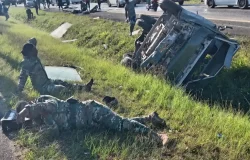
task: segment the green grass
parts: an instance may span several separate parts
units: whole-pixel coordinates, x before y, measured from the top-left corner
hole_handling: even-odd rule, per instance
[[[14,92],[18,77],[19,68],[18,64],[22,58],[20,52],[22,45],[31,37],[35,36],[38,40],[38,44],[39,56],[44,64],[51,65],[73,64],[82,67],[81,75],[85,82],[92,77],[97,81],[92,92],[74,95],[82,100],[92,98],[100,101],[104,95],[109,95],[116,96],[121,104],[115,111],[122,115],[131,117],[141,115],[145,115],[155,110],[159,111],[160,115],[166,120],[171,129],[159,132],[167,132],[174,143],[166,148],[156,148],[154,144],[146,138],[122,135],[97,131],[79,131],[71,133],[64,133],[61,138],[54,139],[46,138],[35,132],[20,131],[17,140],[23,146],[29,149],[25,155],[26,159],[140,159],[250,159],[250,126],[249,117],[238,112],[234,114],[231,108],[227,109],[223,109],[218,105],[212,105],[212,107],[207,103],[199,102],[194,98],[184,92],[181,88],[177,88],[158,78],[150,75],[137,74],[119,65],[119,61],[122,54],[133,50],[133,42],[135,37],[127,37],[128,29],[127,24],[103,20],[93,20],[86,17],[82,17],[60,13],[43,13],[34,21],[29,23],[23,24],[25,16],[23,10],[20,9],[10,10],[10,15],[18,20],[11,20],[8,22],[0,22],[0,64],[0,76],[1,84],[0,88],[8,98],[10,105],[13,105],[19,98],[10,92]],[[248,68],[248,45],[245,44],[234,59],[232,68],[222,73],[213,83],[214,91],[209,94],[216,94],[216,87],[222,87],[228,84],[229,90],[228,94],[237,95],[232,89],[237,90],[239,85],[242,90],[249,90],[247,78],[244,81],[242,75],[247,76],[249,71],[242,72],[240,68],[244,67]],[[50,37],[48,31],[52,31],[60,24],[66,21],[75,24],[65,36],[64,39],[78,38],[77,42],[73,44],[65,44]],[[29,82],[22,97],[31,99],[37,96],[37,93],[33,91]],[[102,44],[107,44],[109,48],[104,50]],[[241,43],[247,43],[248,39],[242,39]],[[235,76],[235,69],[239,70]],[[228,83],[225,79],[230,79]],[[217,136],[221,133],[222,137]]]

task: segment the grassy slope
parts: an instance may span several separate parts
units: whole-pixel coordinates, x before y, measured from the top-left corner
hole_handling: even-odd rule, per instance
[[[57,26],[66,21],[75,24],[64,37],[66,39],[72,39],[76,38],[79,40],[75,43],[77,47],[91,48],[95,51],[91,54],[94,56],[100,56],[106,59],[108,59],[116,63],[121,60],[122,55],[127,52],[133,51],[133,44],[136,37],[123,36],[128,34],[128,26],[123,23],[119,23],[110,21],[98,20],[84,19],[81,17],[73,15],[68,15],[57,13],[50,14],[46,12],[46,15],[41,16],[31,24],[31,25],[50,32],[56,28]],[[248,53],[247,55],[250,46],[246,44],[250,41],[245,38],[240,38],[242,50],[235,56],[231,70],[224,70],[216,79],[210,80],[209,85],[203,88],[203,84],[198,84],[199,87],[195,88],[191,88],[195,96],[197,95],[199,99],[208,102],[209,104],[218,103],[222,106],[232,106],[237,109],[241,109],[245,111],[249,111],[250,101],[250,96],[249,92],[250,88],[250,83],[248,80],[250,77],[250,70],[248,61],[250,60]],[[18,19],[24,21],[26,15],[17,12],[11,14]],[[104,49],[103,44],[107,44],[109,49]]]
[[[68,44],[64,44],[50,37],[47,32],[32,28],[13,20],[7,23],[1,23],[0,31],[4,33],[0,37],[0,65],[0,76],[12,79],[15,84],[17,80],[18,67],[14,64],[22,59],[19,53],[22,44],[29,38],[35,36],[38,38],[38,44],[39,54],[44,64],[49,64],[58,65],[66,63],[75,64],[84,68],[82,75],[83,79],[90,79],[89,74],[97,80],[93,93],[87,94],[80,94],[76,96],[82,99],[91,98],[98,99],[107,94],[116,96],[119,100],[121,105],[116,111],[125,116],[135,116],[149,113],[154,110],[159,110],[161,116],[165,118],[173,131],[169,133],[171,139],[176,139],[177,145],[172,151],[167,148],[159,149],[152,147],[150,142],[140,143],[145,140],[139,138],[133,143],[133,138],[129,138],[120,142],[118,135],[112,136],[109,134],[97,132],[77,132],[70,136],[65,135],[67,140],[58,139],[51,142],[43,141],[35,134],[20,133],[19,140],[27,147],[32,149],[27,153],[27,159],[36,159],[39,157],[46,159],[50,158],[57,159],[77,159],[78,156],[86,156],[88,158],[93,158],[88,154],[89,152],[95,157],[100,156],[102,159],[107,157],[121,159],[142,159],[142,157],[159,159],[168,156],[174,159],[184,158],[201,159],[249,159],[250,137],[249,131],[250,127],[248,117],[237,114],[235,115],[227,111],[215,108],[210,108],[207,104],[194,101],[180,89],[175,88],[156,78],[149,75],[142,75],[136,74],[120,66],[117,63],[122,54],[133,49],[133,43],[132,38],[123,35],[128,33],[127,26],[121,23],[116,23],[102,20],[94,21],[84,17],[53,13],[45,13],[36,20],[31,25],[40,29],[42,28],[46,31],[51,31],[64,21],[75,23],[65,38],[72,38],[77,34],[79,41],[74,45]],[[245,66],[244,55],[248,48],[243,48],[239,54],[241,65],[238,61],[234,62],[234,68],[238,65]],[[16,11],[11,11],[11,15],[22,21],[25,15],[18,10]],[[29,83],[25,91],[29,98],[35,97],[36,93],[32,91]],[[108,44],[109,48],[107,51],[102,48],[102,43]],[[218,138],[217,133],[223,133],[222,138]],[[11,62],[9,66],[6,62]],[[14,100],[18,99],[14,95]],[[78,30],[78,34],[74,33]]]

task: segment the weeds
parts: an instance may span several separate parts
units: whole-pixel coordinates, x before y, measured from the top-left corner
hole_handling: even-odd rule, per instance
[[[31,37],[35,36],[38,40],[38,44],[39,56],[44,64],[51,65],[73,64],[83,68],[81,77],[86,81],[92,77],[97,80],[92,93],[85,93],[74,95],[82,100],[90,98],[100,101],[104,95],[116,96],[120,102],[120,106],[116,111],[121,115],[130,117],[148,114],[155,110],[159,111],[160,116],[164,117],[171,129],[159,132],[167,132],[171,139],[175,139],[176,144],[175,147],[159,148],[153,146],[150,140],[139,137],[122,136],[117,134],[97,132],[85,131],[60,137],[49,142],[39,137],[33,141],[35,135],[28,132],[20,132],[20,137],[27,137],[20,140],[21,144],[27,143],[25,146],[32,149],[27,154],[26,159],[81,159],[85,156],[90,159],[192,159],[249,159],[250,137],[250,125],[249,118],[238,112],[233,114],[232,110],[221,109],[218,105],[211,107],[206,103],[198,102],[184,92],[181,88],[177,88],[168,84],[164,81],[151,75],[137,74],[119,65],[119,57],[126,51],[132,51],[133,47],[133,39],[129,37],[124,36],[116,30],[123,30],[127,32],[128,27],[122,23],[117,24],[110,21],[101,20],[94,23],[90,18],[71,15],[52,13],[44,13],[44,15],[30,24],[33,28],[27,25],[14,20],[9,21],[10,26],[4,28],[2,24],[6,25],[6,22],[0,22],[0,31],[4,33],[0,37],[0,48],[2,56],[0,58],[0,76],[6,77],[12,80],[15,85],[17,83],[19,68],[12,64],[13,61],[20,62],[22,58],[19,52],[23,44]],[[47,32],[54,29],[57,25],[66,20],[74,24],[78,30],[78,34],[83,33],[86,29],[88,34],[83,34],[75,44],[64,44],[58,40],[51,38]],[[232,69],[226,72],[233,70],[237,66],[247,66],[244,55],[248,50],[242,49],[234,60]],[[29,81],[25,90],[28,99],[36,97],[37,93],[33,91]],[[23,21],[24,14],[18,9],[10,13],[16,18]],[[71,30],[64,38],[74,38],[73,26]],[[109,51],[102,49],[101,43],[108,43]],[[113,50],[120,43],[125,45],[114,53]],[[86,40],[86,37],[92,37],[91,39],[81,45],[77,44]],[[117,38],[110,38],[106,33],[100,34],[106,30],[112,36]],[[4,84],[3,89],[8,93],[7,88]],[[102,35],[97,38],[92,35],[98,35]],[[28,135],[31,140],[26,141]],[[15,87],[9,90],[14,92]],[[225,75],[219,78],[227,78]],[[121,39],[118,43],[114,41]],[[235,84],[231,81],[233,88]],[[231,72],[232,76],[237,77]],[[41,31],[41,27],[45,30]]]

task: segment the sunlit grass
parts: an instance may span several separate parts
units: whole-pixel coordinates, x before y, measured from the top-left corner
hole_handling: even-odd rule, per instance
[[[71,133],[65,138],[53,140],[48,142],[35,134],[22,131],[19,136],[19,143],[31,149],[26,154],[26,159],[81,159],[85,156],[90,159],[94,159],[98,158],[105,159],[111,158],[116,159],[187,159],[249,159],[250,139],[250,125],[249,118],[239,113],[234,114],[231,110],[223,109],[218,105],[211,107],[206,103],[198,102],[193,98],[185,93],[182,89],[171,86],[165,81],[151,75],[137,74],[119,64],[119,59],[125,51],[132,51],[133,47],[133,38],[125,36],[118,32],[119,29],[127,33],[127,26],[122,23],[117,24],[112,22],[103,20],[93,22],[90,18],[54,13],[43,13],[46,14],[31,24],[32,27],[14,20],[10,20],[10,22],[0,22],[0,30],[3,34],[0,37],[0,54],[5,56],[0,56],[0,76],[6,77],[11,79],[15,85],[18,79],[19,67],[13,64],[15,60],[19,63],[22,59],[20,52],[22,45],[31,37],[36,37],[38,41],[39,56],[44,64],[51,65],[73,64],[82,67],[81,75],[84,81],[88,81],[92,76],[96,81],[92,93],[86,94],[86,93],[74,95],[82,100],[92,98],[100,101],[104,95],[109,95],[117,97],[120,103],[119,108],[115,110],[121,115],[131,117],[141,115],[145,115],[155,110],[166,120],[171,130],[160,131],[169,133],[170,139],[175,139],[177,145],[173,148],[156,148],[151,142],[140,137],[135,137],[135,142],[131,136],[120,140],[120,136],[108,133],[85,131],[79,133]],[[79,41],[74,44],[66,44],[52,38],[47,31],[50,31],[66,19],[75,23],[75,25],[65,37],[68,39],[80,34]],[[243,56],[247,51],[248,47],[240,51],[236,57],[243,57],[236,59],[233,63],[233,68],[246,65]],[[36,97],[37,93],[33,91],[29,81],[25,91],[29,99]],[[23,14],[19,10],[11,12],[12,15],[22,20]],[[10,86],[7,84],[4,89],[7,93],[15,91],[15,86],[7,90]],[[109,47],[108,51],[100,48],[102,48],[102,42],[107,43]],[[124,46],[115,52],[117,45],[121,40]],[[92,38],[85,42],[86,36],[85,32]],[[99,42],[94,45],[92,45],[95,41]],[[53,23],[49,18],[54,19]],[[3,27],[8,24],[10,26]],[[43,32],[40,28],[44,28]],[[78,30],[78,34],[74,33]],[[5,57],[9,57],[9,61]]]

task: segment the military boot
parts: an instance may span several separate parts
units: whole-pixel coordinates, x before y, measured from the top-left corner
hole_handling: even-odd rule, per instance
[[[156,127],[161,127],[159,128],[163,127],[166,127],[166,123],[165,120],[164,120],[161,118],[159,116],[157,112],[153,112],[153,113],[149,115],[149,119],[150,119],[152,124]]]
[[[85,85],[78,85],[78,90],[83,90],[83,89],[88,92],[91,91],[92,86],[94,82],[93,78]]]

